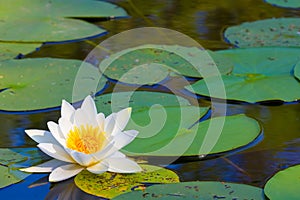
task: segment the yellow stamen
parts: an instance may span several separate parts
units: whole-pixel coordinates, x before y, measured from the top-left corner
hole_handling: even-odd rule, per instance
[[[95,127],[90,125],[81,125],[80,127],[76,127],[76,125],[69,133],[66,142],[66,146],[70,149],[87,154],[89,154],[97,152],[102,149],[107,142],[107,140],[105,136],[105,132],[101,131],[99,127]]]

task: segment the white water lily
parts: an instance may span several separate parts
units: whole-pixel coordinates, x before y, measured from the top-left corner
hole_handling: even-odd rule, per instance
[[[133,173],[141,171],[140,166],[135,162],[124,155],[119,150],[131,142],[137,135],[139,131],[133,130],[123,131],[130,118],[131,112],[131,108],[127,108],[112,114],[105,118],[103,113],[97,114],[95,103],[91,96],[87,96],[84,100],[80,108],[75,110],[74,107],[64,100],[62,101],[61,116],[57,123],[51,121],[47,123],[48,127],[50,131],[32,129],[25,131],[27,135],[40,144],[36,145],[46,154],[54,158],[51,160],[36,166],[20,169],[26,172],[50,172],[49,181],[54,182],[65,180],[74,176],[84,169],[96,174],[100,174],[106,171],[120,173]]]

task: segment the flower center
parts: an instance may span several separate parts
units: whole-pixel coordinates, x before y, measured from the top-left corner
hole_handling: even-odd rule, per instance
[[[90,125],[82,125],[79,127],[75,126],[69,133],[66,142],[66,146],[70,149],[87,154],[95,153],[102,149],[107,142],[107,140],[105,136],[105,132],[101,131],[98,127],[94,127]]]

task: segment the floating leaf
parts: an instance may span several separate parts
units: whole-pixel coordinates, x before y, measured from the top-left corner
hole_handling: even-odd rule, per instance
[[[39,47],[42,45],[38,43],[27,43],[29,44],[23,43],[6,43],[0,42],[0,61],[14,58],[21,54],[23,55],[34,51]]]
[[[276,46],[289,46],[300,47],[300,18],[278,18],[276,19],[270,19],[262,20],[251,22],[247,22],[237,26],[232,26],[226,29],[224,36],[227,41],[232,44],[238,47],[243,47]]]
[[[132,119],[126,128],[129,129],[135,129],[140,132],[133,142],[132,142],[122,149],[125,154],[139,156],[195,156],[211,154],[222,153],[240,148],[253,142],[260,134],[261,130],[257,121],[244,115],[237,115],[212,118],[201,122],[190,129],[188,128],[205,113],[205,108],[198,109],[191,106],[187,107],[177,107],[153,108],[148,115],[148,110],[134,113],[132,115]],[[208,141],[206,138],[213,139]],[[150,125],[147,124],[151,121]]]
[[[300,84],[292,75],[294,66],[300,58],[300,48],[250,48],[248,49],[239,49],[219,51],[219,53],[231,59],[234,64],[234,71],[229,75],[223,75],[222,77],[226,94],[226,98],[232,100],[236,100],[250,102],[254,102],[274,100],[278,100],[290,102],[300,99]],[[220,94],[216,93],[212,94],[208,91],[208,87],[212,88],[212,89],[221,87],[219,77],[210,77],[199,81],[187,87],[187,89],[198,94],[215,98],[225,98]]]
[[[242,184],[231,183],[221,182],[215,182],[205,181],[203,182],[185,182],[169,184],[162,184],[150,186],[145,189],[141,191],[134,191],[129,193],[123,194],[113,199],[116,199],[114,200],[137,199],[192,199],[210,200],[217,199],[226,199],[230,200],[239,199],[248,199],[265,200],[262,189],[253,186]]]
[[[107,198],[112,198],[116,196],[130,191],[135,188],[138,189],[140,186],[142,189],[144,184],[155,183],[153,184],[162,183],[170,183],[179,182],[179,177],[173,172],[167,169],[155,166],[147,165],[140,165],[143,170],[141,173],[129,174],[125,174],[105,172],[105,173],[99,175],[93,174],[87,171],[83,171],[76,176],[74,180],[76,185],[82,190],[90,194]]]
[[[291,200],[298,200],[300,196],[299,194],[300,176],[300,165],[295,165],[297,166],[290,167],[277,173],[270,179],[269,179],[264,188],[264,191],[266,195],[269,199],[276,200],[288,199]]]
[[[299,61],[295,66],[294,71],[294,75],[299,81],[300,79],[300,59]]]
[[[37,59],[8,60],[0,62],[0,110],[11,111],[27,111],[51,108],[60,106],[63,98],[70,102],[74,102],[82,100],[87,95],[95,93],[104,87],[106,80],[99,72],[96,68],[89,64],[78,60],[55,59],[49,58],[41,58]]]
[[[83,0],[54,0],[50,1],[28,0],[13,0],[11,1],[1,1],[0,6],[2,11],[0,14],[1,27],[0,25],[0,40],[4,41],[33,42],[60,41],[71,40],[89,37],[100,34],[106,31],[97,26],[77,19],[69,19],[72,17],[96,17],[127,16],[126,12],[121,8],[109,3],[101,1]]]
[[[0,164],[6,166],[19,162],[27,160],[25,159],[27,158],[23,156],[18,153],[11,150],[7,148],[1,148],[0,151]]]
[[[298,0],[265,0],[265,2],[269,3],[275,6],[287,8],[300,8],[300,1]]]
[[[0,184],[0,188],[2,188],[18,182],[19,182],[24,179],[28,176],[31,175],[26,173],[16,170],[11,169],[8,167],[0,165],[0,177],[1,175]]]
[[[143,85],[147,84],[151,85],[162,81],[169,75],[177,74],[190,77],[198,77],[209,76],[214,73],[228,74],[232,70],[232,66],[222,56],[218,55],[211,51],[207,51],[194,47],[189,47],[166,45],[145,45],[137,47],[126,49],[111,55],[111,56],[101,62],[99,67],[102,72],[103,73],[110,78],[125,83]]]
[[[156,92],[134,91],[130,92],[117,92],[101,95],[96,97],[95,101],[98,110],[106,115],[108,115],[113,112],[117,112],[124,108],[131,107],[133,112],[137,112],[138,110],[149,109],[152,105],[171,106],[186,106],[191,104],[187,100],[181,97],[172,94]]]
[[[0,148],[0,177],[1,175],[0,184],[0,188],[2,188],[15,183],[19,182],[29,176],[30,174],[19,171],[18,168],[27,166],[31,166],[46,160],[50,158],[44,155],[46,154],[42,154],[37,148],[16,148],[12,149],[4,148]]]

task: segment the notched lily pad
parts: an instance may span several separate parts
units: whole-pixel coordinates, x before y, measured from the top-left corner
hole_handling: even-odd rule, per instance
[[[231,74],[222,76],[222,83],[219,77],[210,77],[199,81],[185,88],[200,95],[216,98],[224,99],[223,93],[216,93],[212,94],[208,89],[209,87],[213,89],[216,88],[224,87],[227,99],[249,102],[251,103],[263,101],[279,100],[287,102],[297,101],[300,97],[300,84],[293,75],[293,70],[300,57],[300,48],[249,48],[247,49],[239,49],[219,51],[218,53],[228,57],[234,64],[234,69]],[[225,85],[220,85],[220,82]]]
[[[96,97],[95,99],[97,110],[107,115],[111,114],[113,112],[117,112],[123,109],[128,107],[132,107],[132,112],[136,112],[140,110],[148,109],[154,105],[169,106],[185,106],[190,105],[189,101],[182,97],[172,94],[157,92],[136,91],[128,92],[115,92],[102,95]]]
[[[111,56],[102,61],[99,66],[100,70],[108,77],[123,83],[143,85],[151,85],[160,82],[170,75],[173,76],[179,75],[191,77],[201,78],[204,76],[210,76],[218,73],[225,74],[229,73],[232,69],[226,58],[223,58],[211,51],[207,51],[194,47],[189,47],[166,45],[144,45],[133,48],[129,48],[111,55]]]
[[[192,156],[196,157],[202,155],[225,153],[245,146],[249,144],[259,137],[261,130],[259,123],[255,120],[244,115],[238,115],[223,117],[217,117],[202,121],[191,128],[189,128],[195,121],[199,119],[204,112],[205,108],[201,108],[202,112],[190,106],[190,107],[173,108],[153,109],[150,115],[148,111],[132,113],[132,119],[126,128],[131,129],[135,129],[140,132],[133,142],[132,142],[122,149],[127,155],[144,156],[172,156],[177,157],[188,156]],[[165,111],[167,113],[167,117],[163,116]],[[156,122],[157,118],[161,119]],[[150,125],[147,124],[152,120]],[[143,148],[140,147],[142,143]]]
[[[36,148],[17,148],[11,149],[5,148],[1,148],[0,151],[0,188],[2,188],[21,181],[30,175],[31,174],[25,173],[24,172],[17,170],[21,167],[31,166],[41,162],[49,159],[49,157],[44,154],[43,154]]]
[[[287,8],[300,8],[300,1],[298,0],[265,0],[265,2],[269,3],[275,6]]]
[[[277,173],[270,179],[269,179],[264,188],[264,191],[266,195],[269,199],[276,200],[288,199],[291,200],[298,200],[300,196],[299,194],[300,176],[300,165],[295,165],[297,166],[290,167]]]
[[[139,173],[129,174],[123,174],[106,172],[99,175],[93,174],[87,171],[83,171],[76,176],[74,180],[76,185],[82,190],[90,194],[97,196],[108,198],[112,198],[118,195],[129,192],[135,189],[144,188],[144,184],[149,184],[154,183],[152,184],[165,183],[174,183],[179,182],[179,178],[173,171],[159,167],[155,166],[147,165],[139,165],[142,167],[143,171]]]
[[[279,46],[300,47],[300,18],[277,18],[275,19],[270,19],[262,20],[251,22],[247,22],[240,25],[234,26],[227,28],[224,34],[225,40],[234,45],[238,47],[249,47],[272,46]]]
[[[222,182],[202,181],[204,182],[183,182],[179,183],[167,184],[154,185],[146,188],[142,191],[135,191],[117,196],[114,200],[139,199],[165,199],[163,200],[171,199],[200,199],[204,200],[223,199],[227,200],[240,199],[248,199],[265,200],[262,189],[253,186],[242,184],[230,183]]]
[[[43,44],[37,43],[27,43],[29,44],[23,43],[6,43],[0,42],[0,61],[11,59],[15,58],[20,55],[24,55],[30,53],[34,51],[42,45]]]
[[[61,100],[65,99],[70,102],[75,102],[84,99],[86,95],[93,94],[102,89],[106,83],[106,79],[101,75],[97,68],[87,63],[77,60],[58,59],[50,58],[39,58],[37,59],[7,60],[7,61],[0,62],[0,110],[9,111],[30,111],[57,107],[61,105]]]
[[[127,16],[127,13],[121,8],[107,2],[88,0],[53,0],[49,1],[29,0],[12,0],[8,2],[4,1],[0,2],[0,6],[2,10],[0,17],[1,24],[0,29],[0,41],[29,42],[38,42],[61,41],[72,40],[94,36],[106,32],[105,30],[95,25],[76,19],[71,19],[69,18],[104,17],[122,17]]]

